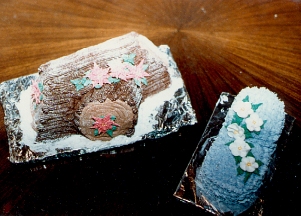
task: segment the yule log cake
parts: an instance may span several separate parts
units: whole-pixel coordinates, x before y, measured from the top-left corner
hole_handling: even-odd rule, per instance
[[[73,152],[80,154],[108,149],[125,145],[147,138],[158,138],[178,130],[181,126],[196,124],[196,117],[179,71],[172,57],[168,46],[164,45],[157,47],[145,37],[133,32],[90,47],[85,48],[74,53],[48,62],[40,66],[37,73],[4,82],[0,84],[1,101],[4,110],[6,127],[10,152],[9,160],[16,163],[52,157]]]

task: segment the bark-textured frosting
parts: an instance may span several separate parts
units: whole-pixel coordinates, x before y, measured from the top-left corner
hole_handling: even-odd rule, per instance
[[[32,107],[34,120],[33,127],[38,132],[37,141],[41,141],[49,139],[54,139],[74,134],[82,133],[90,139],[97,139],[106,140],[111,137],[105,136],[94,137],[86,123],[92,121],[90,112],[95,108],[97,116],[101,114],[101,109],[106,111],[102,115],[111,114],[119,115],[125,117],[119,124],[123,125],[113,135],[124,134],[130,136],[134,133],[134,127],[137,121],[139,105],[144,99],[167,88],[170,83],[170,78],[166,67],[160,59],[152,53],[151,49],[146,49],[141,47],[141,42],[137,40],[138,34],[131,33],[118,39],[113,46],[111,42],[105,42],[101,44],[81,50],[75,53],[49,62],[40,66],[37,81],[43,84],[43,98],[42,102]],[[121,58],[125,55],[135,53],[135,64],[139,64],[143,58],[145,64],[149,65],[146,71],[150,76],[147,77],[147,85],[137,86],[133,80],[125,81],[121,80],[119,83],[105,84],[100,88],[94,88],[92,84],[78,91],[70,81],[84,77],[86,72],[92,68],[95,62],[101,68],[107,68],[110,61]]]

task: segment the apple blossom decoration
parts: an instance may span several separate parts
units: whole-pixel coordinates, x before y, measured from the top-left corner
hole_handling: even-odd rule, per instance
[[[116,117],[112,115],[105,115],[107,116],[93,117],[94,122],[92,127],[90,128],[93,129],[94,129],[94,136],[97,136],[103,133],[107,133],[110,137],[113,137],[113,133],[117,128],[118,124],[115,123]]]
[[[245,174],[244,182],[245,184],[252,174],[260,175],[258,168],[263,164],[260,160],[256,160],[251,150],[255,147],[253,144],[247,141],[249,138],[253,138],[253,134],[259,135],[260,132],[264,127],[266,120],[262,120],[256,111],[263,103],[255,104],[249,103],[249,96],[247,96],[241,101],[237,101],[233,106],[234,115],[230,125],[227,126],[227,135],[235,140],[226,144],[229,148],[234,158],[237,165],[239,165],[237,169],[237,175]]]
[[[71,80],[71,83],[75,85],[77,91],[82,89],[91,84],[97,89],[101,88],[105,84],[111,84],[120,82],[121,80],[125,81],[134,80],[135,84],[141,88],[142,84],[147,85],[147,81],[146,77],[150,75],[146,71],[148,65],[144,63],[144,58],[135,66],[135,59],[136,55],[137,54],[133,53],[123,56],[121,60],[119,59],[113,60],[108,63],[108,67],[104,68],[100,68],[95,61],[92,69],[86,72],[86,76],[82,78]]]
[[[31,95],[32,99],[35,104],[35,109],[37,104],[40,104],[43,99],[43,93],[42,95],[43,88],[44,88],[42,83],[38,83],[36,80],[32,80],[31,91]]]

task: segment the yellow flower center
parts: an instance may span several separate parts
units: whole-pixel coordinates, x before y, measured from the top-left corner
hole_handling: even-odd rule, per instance
[[[245,165],[249,166],[253,165],[249,162]]]
[[[240,110],[242,111],[245,111],[245,108],[243,107],[242,106]]]
[[[242,150],[242,147],[240,146],[239,145],[238,150]]]
[[[234,134],[238,134],[238,130],[234,130],[233,134],[234,132]]]
[[[255,126],[256,122],[254,119],[252,122]]]

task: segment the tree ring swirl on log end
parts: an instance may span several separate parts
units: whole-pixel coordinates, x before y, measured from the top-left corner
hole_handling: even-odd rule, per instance
[[[109,99],[106,99],[106,101],[102,103],[98,102],[92,102],[86,105],[82,112],[80,116],[79,123],[79,129],[83,135],[92,140],[97,140],[108,141],[112,139],[107,133],[102,133],[96,136],[95,137],[94,130],[96,130],[92,128],[94,121],[94,117],[100,118],[98,117],[110,115],[116,117],[115,123],[119,125],[113,132],[113,138],[120,135],[128,135],[129,131],[133,131],[134,126],[133,122],[134,116],[132,109],[127,103],[120,100],[117,100],[113,102]]]

